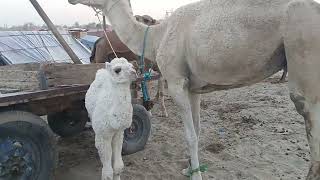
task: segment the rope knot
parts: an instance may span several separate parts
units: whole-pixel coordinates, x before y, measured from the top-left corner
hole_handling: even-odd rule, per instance
[[[187,173],[187,177],[189,177],[191,179],[194,174],[198,172],[199,172],[203,173],[208,171],[208,165],[204,164],[205,165],[200,165],[198,168],[194,169],[193,170],[191,166],[190,166],[188,171]]]
[[[143,76],[144,76],[144,80],[149,81],[147,80],[151,80],[151,72],[145,72]]]

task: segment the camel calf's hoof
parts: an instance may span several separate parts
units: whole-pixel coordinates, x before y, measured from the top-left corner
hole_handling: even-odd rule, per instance
[[[120,175],[118,174],[116,175],[114,175],[113,180],[121,180],[120,177]]]
[[[308,175],[306,179],[309,180],[320,180],[320,162],[312,162],[312,164],[309,171]]]
[[[183,169],[181,172],[182,175],[184,176],[188,176],[188,174],[189,168],[185,168],[187,169]]]

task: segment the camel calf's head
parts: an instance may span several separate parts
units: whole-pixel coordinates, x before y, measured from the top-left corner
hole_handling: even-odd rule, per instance
[[[136,71],[134,68],[135,67],[124,58],[115,58],[109,63],[110,62],[106,62],[106,68],[109,72],[111,76],[112,81],[116,83],[130,83],[135,80],[136,80],[137,76]]]

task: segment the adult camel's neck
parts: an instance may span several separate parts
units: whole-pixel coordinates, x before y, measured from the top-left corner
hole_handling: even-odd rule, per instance
[[[125,1],[121,0],[110,9],[111,10],[103,9],[104,13],[108,18],[113,28],[122,42],[127,45],[129,49],[138,55],[141,55],[144,37],[147,26],[143,24],[136,21],[132,14],[131,9]],[[158,26],[151,26],[148,32],[147,37],[147,41],[145,51],[145,57],[149,59],[154,61],[156,57],[156,49],[158,48],[163,33],[162,29],[159,24]]]

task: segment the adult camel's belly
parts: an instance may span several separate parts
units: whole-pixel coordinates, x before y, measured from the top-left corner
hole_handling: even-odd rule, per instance
[[[206,93],[219,90],[223,90],[240,87],[253,84],[258,82],[272,75],[281,70],[284,66],[286,60],[283,46],[280,46],[274,53],[273,57],[268,60],[262,60],[258,63],[250,64],[252,63],[245,63],[247,59],[243,59],[244,63],[227,64],[219,66],[213,65],[208,65],[205,69],[203,66],[201,71],[193,71],[189,77],[190,81],[189,86],[192,92],[199,93]]]
[[[286,59],[281,33],[281,13],[275,9],[269,10],[262,6],[262,9],[256,8],[248,8],[245,10],[233,9],[229,10],[227,15],[216,16],[205,14],[199,16],[191,28],[189,36],[191,37],[188,42],[187,52],[190,53],[185,57],[190,71],[189,84],[191,91],[198,93],[205,93],[218,90],[234,88],[252,84],[262,80],[281,70],[284,65]]]
[[[189,77],[190,81],[190,88],[193,92],[200,93],[205,93],[213,91],[240,87],[252,84],[260,81],[274,74],[279,71],[284,67],[286,60],[284,48],[283,44],[275,46],[273,50],[267,51],[263,53],[267,55],[261,55],[260,53],[252,54],[241,51],[247,55],[242,55],[235,52],[232,56],[230,55],[223,57],[208,59],[207,60],[198,58],[197,61],[191,61],[193,62],[189,64],[189,68],[191,72]],[[229,54],[226,51],[225,54]],[[196,63],[199,62],[203,63]]]

